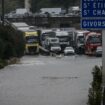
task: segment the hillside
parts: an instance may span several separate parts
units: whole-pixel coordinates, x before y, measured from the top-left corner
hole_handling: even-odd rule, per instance
[[[51,7],[60,7],[67,8],[72,5],[79,5],[80,0],[31,0],[31,4],[32,6],[31,10],[34,12],[40,9],[40,8]],[[4,0],[5,4],[5,13],[7,13],[16,9],[16,8],[20,8],[24,7],[24,0]],[[1,11],[1,0],[0,1],[0,13]]]
[[[24,2],[23,4],[24,0],[4,0],[5,12],[6,13],[7,13],[16,9],[16,8],[23,7]],[[1,12],[1,0],[0,1],[0,14]]]

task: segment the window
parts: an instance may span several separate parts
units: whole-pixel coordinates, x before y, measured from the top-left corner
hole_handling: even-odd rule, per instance
[[[102,43],[102,40],[101,36],[90,36],[87,41],[87,42],[95,44],[98,43]]]
[[[30,44],[31,43],[38,43],[38,37],[36,36],[27,36],[26,39],[26,43]]]

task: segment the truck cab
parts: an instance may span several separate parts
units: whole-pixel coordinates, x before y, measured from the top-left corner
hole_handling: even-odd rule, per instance
[[[90,32],[86,30],[78,30],[75,32],[74,39],[74,44],[75,52],[78,54],[83,54],[84,52],[84,42],[85,38],[84,40],[85,33],[86,34]]]
[[[24,32],[24,37],[26,42],[25,46],[26,48],[25,49],[25,53],[28,54],[34,54],[39,53],[39,39],[38,35],[36,31],[30,31],[28,30]]]
[[[65,47],[69,46],[70,44],[70,37],[68,32],[66,31],[58,30],[54,33],[56,33],[56,37],[59,38],[59,43],[61,47],[62,53],[64,51]]]
[[[60,52],[61,50],[60,44],[59,43],[59,39],[55,37],[56,38],[48,38],[50,37],[46,38],[45,43],[46,49],[47,49],[52,52]]]
[[[39,30],[40,32],[39,31],[40,36],[39,34],[40,38],[40,44],[43,48],[44,47],[46,38],[49,37],[55,37],[55,33],[50,29],[42,29],[44,30]]]
[[[97,47],[101,46],[100,47],[102,46],[102,34],[100,33],[95,32],[91,32],[89,33],[85,36],[85,54],[91,55],[95,55],[95,54]]]

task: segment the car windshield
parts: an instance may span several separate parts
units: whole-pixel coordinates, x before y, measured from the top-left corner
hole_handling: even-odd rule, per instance
[[[51,42],[57,42],[59,40],[55,39],[51,39]]]
[[[26,39],[26,43],[30,44],[31,43],[38,43],[38,37],[36,36],[27,36]]]

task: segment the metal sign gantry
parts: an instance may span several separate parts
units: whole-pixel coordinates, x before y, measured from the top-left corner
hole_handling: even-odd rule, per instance
[[[94,29],[105,29],[105,0],[82,0],[81,4],[82,8],[82,13],[81,18],[82,16],[81,23],[81,27],[87,29],[91,28]]]

